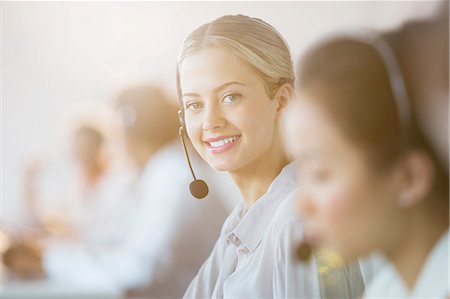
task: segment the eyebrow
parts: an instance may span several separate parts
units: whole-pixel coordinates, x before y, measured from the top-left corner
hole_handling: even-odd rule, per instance
[[[236,81],[232,81],[223,84],[213,90],[216,93],[221,90],[231,85],[237,85],[246,86],[246,84]],[[192,97],[199,96],[199,94],[197,93],[183,93],[182,96],[182,98],[187,97]]]

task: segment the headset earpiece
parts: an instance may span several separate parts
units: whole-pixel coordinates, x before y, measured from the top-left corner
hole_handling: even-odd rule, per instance
[[[310,261],[311,258],[313,253],[313,249],[311,245],[305,241],[303,240],[298,246],[296,252],[297,259],[301,262],[305,263]]]
[[[182,108],[181,107],[178,111],[178,117],[180,129],[179,132],[180,134],[183,130],[184,131],[185,124],[184,123],[184,109]]]

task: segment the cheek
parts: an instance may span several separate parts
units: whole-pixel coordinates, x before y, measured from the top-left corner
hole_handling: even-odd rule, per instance
[[[194,118],[190,118],[189,121],[187,118],[185,123],[187,136],[194,147],[195,150],[199,153],[201,153],[203,143],[202,142],[202,126],[201,122]]]
[[[321,225],[322,225],[330,245],[340,253],[347,258],[352,259],[358,255],[367,253],[373,244],[373,239],[376,239],[376,231],[374,231],[374,223],[380,222],[379,217],[383,217],[379,210],[380,206],[379,198],[380,194],[376,192],[373,185],[366,180],[354,178],[345,184],[343,181],[341,186],[335,189],[321,205]]]
[[[267,136],[272,136],[275,127],[274,124],[275,123],[274,118],[275,116],[273,112],[269,109],[260,105],[250,105],[243,108],[237,113],[232,116],[233,120],[233,124],[236,126],[246,134],[248,138],[258,142],[258,146],[263,146],[259,143],[265,142],[266,143],[270,143],[273,141]]]
[[[330,188],[330,191],[326,194],[322,195],[323,199],[321,200],[320,209],[322,217],[321,217],[330,231],[334,231],[338,234],[347,233],[352,230],[355,224],[354,220],[361,211],[361,203],[364,199],[364,194],[361,193],[359,187],[352,184],[340,183],[334,188]]]
[[[197,138],[198,139],[201,138],[201,134],[202,124],[199,118],[200,117],[196,117],[192,116],[190,117],[186,117],[185,124],[186,128],[186,132],[189,138],[193,143],[198,142]]]

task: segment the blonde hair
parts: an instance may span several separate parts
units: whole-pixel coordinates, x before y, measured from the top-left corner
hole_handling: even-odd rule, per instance
[[[294,85],[295,79],[293,64],[289,48],[286,42],[276,29],[267,23],[259,19],[241,15],[227,15],[219,18],[209,23],[203,25],[191,33],[184,42],[178,59],[177,76],[177,84],[179,95],[181,94],[180,79],[178,71],[180,65],[184,59],[200,51],[209,47],[219,47],[230,51],[233,55],[252,68],[265,83],[267,92],[271,97],[276,92],[277,88],[286,83]]]

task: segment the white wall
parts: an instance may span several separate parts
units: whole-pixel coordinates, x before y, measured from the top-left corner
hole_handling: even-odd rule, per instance
[[[270,23],[284,35],[296,60],[308,45],[325,34],[344,28],[359,26],[381,29],[393,28],[407,18],[428,16],[436,10],[437,2],[425,1],[284,2],[136,2],[2,2],[1,22],[2,46],[2,91],[1,131],[2,166],[1,192],[2,198],[2,218],[15,218],[21,208],[21,174],[24,162],[32,153],[41,152],[56,154],[61,150],[61,119],[69,108],[79,103],[104,102],[110,100],[119,89],[134,81],[152,80],[165,85],[174,92],[175,84],[174,79],[176,58],[182,42],[188,33],[200,25],[222,15],[240,13],[258,17]]]

